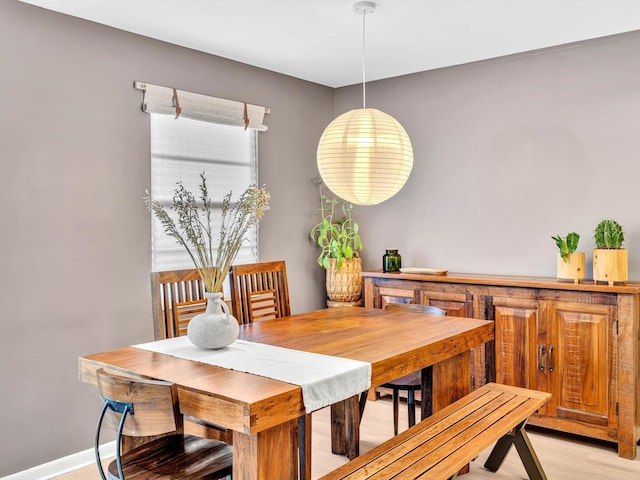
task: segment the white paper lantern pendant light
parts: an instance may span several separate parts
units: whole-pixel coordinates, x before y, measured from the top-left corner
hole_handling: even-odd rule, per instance
[[[364,44],[365,20],[367,14],[375,11],[375,3],[364,1],[355,3],[353,7],[353,11],[363,15],[363,36],[362,59],[363,83],[363,108],[352,110],[341,115],[329,124],[320,139],[317,151],[317,161],[318,169],[324,183],[336,195],[352,203],[360,205],[373,205],[378,204],[392,197],[404,186],[410,174],[413,164],[413,154],[411,142],[405,130],[400,123],[391,116],[379,110],[366,107]]]

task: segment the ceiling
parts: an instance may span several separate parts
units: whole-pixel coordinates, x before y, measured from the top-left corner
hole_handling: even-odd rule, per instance
[[[353,13],[353,0],[20,0],[27,3],[186,47],[220,56],[331,87],[339,87],[362,82],[362,15]],[[366,80],[370,81],[570,43],[640,29],[640,0],[377,0],[375,13],[366,16]]]

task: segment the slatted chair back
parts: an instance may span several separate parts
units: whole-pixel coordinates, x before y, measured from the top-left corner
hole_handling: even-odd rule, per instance
[[[154,336],[156,340],[175,337],[186,334],[186,326],[189,320],[194,314],[204,310],[206,303],[204,295],[204,285],[196,268],[182,270],[155,272],[151,272],[152,305],[154,324]],[[199,306],[199,310],[194,313],[194,309]],[[190,312],[184,312],[185,308]]]
[[[195,315],[206,312],[207,299],[197,300],[175,303],[173,306],[173,319],[176,336],[182,336],[187,334],[187,328],[190,321]]]
[[[285,261],[275,261],[231,266],[230,279],[231,302],[233,313],[240,324],[247,324],[259,321],[277,318],[290,315],[290,308],[286,268]]]

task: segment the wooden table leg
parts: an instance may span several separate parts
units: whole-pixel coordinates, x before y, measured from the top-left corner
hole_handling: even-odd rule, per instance
[[[471,392],[471,352],[468,350],[434,365],[433,366],[431,378],[432,382],[431,387],[431,400],[432,414],[447,406]],[[469,473],[469,466],[467,465],[460,470],[459,474]],[[423,387],[425,383],[423,373]],[[423,403],[423,413],[425,408]]]
[[[296,480],[298,476],[297,441],[295,441],[297,434],[297,419],[254,434],[246,434],[234,431],[233,438],[233,480],[272,480],[276,478],[284,480]]]
[[[432,415],[433,411],[432,399],[433,387],[433,366],[429,366],[422,369],[421,374],[421,421]]]
[[[434,413],[438,411],[471,392],[470,377],[471,379],[470,364],[470,351],[466,351],[455,356],[440,362],[433,366],[432,377],[432,405]]]
[[[421,419],[424,419],[441,409],[468,394],[471,390],[470,378],[471,376],[470,365],[470,350],[438,363],[430,367],[427,367],[422,370],[421,400]]]
[[[300,480],[311,480],[311,445],[312,423],[312,414],[306,414],[298,418],[298,449]]]
[[[349,459],[353,459],[359,455],[359,436],[360,432],[359,427],[360,421],[359,396],[355,396],[341,402],[331,405],[331,447],[334,454],[346,455]]]

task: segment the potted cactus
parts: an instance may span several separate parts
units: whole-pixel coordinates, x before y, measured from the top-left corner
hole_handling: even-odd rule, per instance
[[[580,236],[576,232],[572,232],[563,237],[559,236],[551,237],[555,241],[559,251],[557,255],[557,279],[570,279],[577,283],[585,277],[585,252],[576,252]]]
[[[624,282],[628,280],[628,251],[622,247],[624,239],[624,234],[622,228],[615,220],[605,219],[600,222],[595,231],[595,241],[596,247],[593,252],[593,275],[595,281],[606,281],[610,286],[615,282]]]

